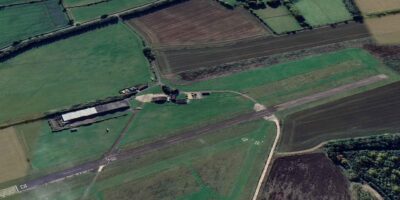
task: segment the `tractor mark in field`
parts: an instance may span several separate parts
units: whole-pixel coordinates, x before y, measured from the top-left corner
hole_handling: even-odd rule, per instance
[[[320,46],[361,38],[369,37],[369,33],[366,27],[362,24],[351,23],[347,25],[342,25],[335,28],[326,27],[311,31],[307,31],[292,35],[277,37],[267,37],[239,42],[234,43],[222,46],[212,46],[196,48],[195,46],[182,48],[178,47],[175,48],[171,47],[160,48],[156,49],[159,55],[158,59],[163,72],[179,73],[190,70],[196,70],[201,68],[212,67],[231,62],[236,62],[242,60],[266,56]]]

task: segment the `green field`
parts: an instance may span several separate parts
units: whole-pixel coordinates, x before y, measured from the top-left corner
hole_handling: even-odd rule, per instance
[[[118,12],[132,8],[137,7],[150,3],[154,2],[159,0],[112,0],[110,1],[93,5],[89,6],[80,7],[72,8],[68,9],[68,11],[72,16],[75,21],[82,22],[91,20],[99,17],[104,14],[111,14],[117,12]],[[68,0],[66,3],[71,2],[69,3],[75,2],[79,2],[77,1]],[[78,1],[83,3],[88,2],[86,0],[82,0],[82,1]]]
[[[294,5],[305,19],[311,26],[316,27],[334,23],[346,21],[352,19],[352,16],[346,8],[342,0],[300,0],[294,1]]]
[[[347,84],[374,75],[383,73],[394,79],[398,79],[396,74],[387,68],[371,55],[365,51],[360,49],[345,49],[337,52],[308,57],[302,60],[275,65],[263,68],[259,68],[223,77],[213,79],[188,85],[177,86],[184,90],[236,90],[248,94],[267,106],[274,105],[301,97],[330,89],[342,85]]]
[[[62,27],[67,26],[68,21],[66,15],[62,12],[62,8],[58,5],[58,1],[54,0],[50,0],[48,1],[39,3],[8,7],[0,10],[0,24],[2,28],[0,40],[0,48],[11,44],[15,41],[26,39],[29,37],[48,32]],[[5,3],[11,3],[7,1]],[[1,5],[3,2],[0,1]]]
[[[63,2],[65,6],[66,7],[77,6],[93,3],[99,2],[102,0],[64,0]]]
[[[149,82],[150,76],[148,63],[142,52],[142,41],[122,24],[118,24],[79,35],[38,48],[29,51],[5,62],[0,64],[0,125],[9,120],[25,119],[53,109],[57,109],[94,100],[116,95],[120,89],[137,84]]]
[[[199,100],[195,100],[187,105],[166,104],[162,105],[154,104],[146,104],[136,117],[132,125],[121,144],[125,147],[130,147],[174,134],[178,134],[186,130],[190,130],[194,128],[228,118],[232,117],[234,115],[252,111],[253,104],[252,102],[237,95],[229,94],[214,94],[206,98]]]
[[[228,200],[243,199],[250,199],[257,183],[275,136],[274,124],[263,120],[259,120],[235,126],[205,135],[198,139],[182,143],[182,144],[149,154],[144,157],[113,164],[106,168],[91,186],[94,175],[86,175],[63,182],[49,185],[14,197],[15,198],[31,197],[55,199],[80,199],[86,189],[88,199],[189,199],[193,200],[214,199],[224,199]]]
[[[0,5],[6,5],[20,3],[25,3],[31,1],[29,0],[0,0]]]
[[[269,8],[263,9],[253,10],[253,12],[269,26],[272,30],[278,34],[281,34],[287,32],[301,30],[302,28],[298,23],[295,18],[291,15],[287,8],[283,6],[279,6],[278,8],[273,8],[267,7]]]
[[[25,148],[26,154],[30,160],[31,169],[30,173],[36,173],[43,171],[68,168],[86,161],[94,160],[100,158],[112,145],[128,120],[129,115],[105,121],[87,126],[80,127],[77,132],[72,133],[68,130],[55,133],[52,133],[46,120],[40,121],[18,126],[15,127],[17,131],[18,137]],[[110,132],[106,133],[106,128],[110,128]]]
[[[231,127],[211,134],[195,141],[185,143],[181,146],[158,152],[158,156],[163,156],[162,161],[150,162],[144,166],[140,166],[140,161],[134,163],[139,163],[136,169],[127,171],[116,176],[113,174],[125,166],[117,167],[109,171],[109,174],[104,174],[94,186],[95,195],[98,197],[102,196],[107,199],[189,199],[193,200],[210,199],[249,199],[254,190],[275,136],[275,131],[274,124],[261,120]],[[164,157],[169,153],[171,157]],[[140,184],[146,180],[147,184]],[[221,136],[214,136],[221,133]]]

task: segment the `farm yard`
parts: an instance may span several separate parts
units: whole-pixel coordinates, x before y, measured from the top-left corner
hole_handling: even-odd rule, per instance
[[[254,10],[253,12],[264,22],[275,32],[278,34],[280,34],[293,31],[297,31],[303,29],[292,15],[288,10],[287,8],[283,6],[279,6],[278,8],[270,8]]]
[[[371,55],[365,51],[360,49],[348,49],[337,52],[330,53],[309,57],[302,60],[294,61],[246,71],[223,77],[193,83],[189,85],[183,85],[178,87],[189,91],[202,90],[233,90],[248,94],[264,105],[271,106],[304,96],[322,91],[369,77],[373,75],[381,74],[385,74],[392,78],[382,82],[388,83],[398,80],[398,76],[393,72],[382,64]]]
[[[259,199],[291,199],[295,197],[295,199],[332,199],[351,200],[349,189],[350,185],[345,176],[341,173],[340,169],[333,164],[323,153],[314,153],[312,154],[307,154],[294,156],[280,157],[276,158],[273,164],[267,181],[265,182],[264,187]]]
[[[192,71],[207,69],[230,63],[258,57],[262,57],[309,48],[345,41],[358,38],[364,38],[370,36],[367,28],[362,24],[341,25],[334,29],[329,27],[323,28],[309,32],[302,32],[295,35],[276,37],[271,37],[239,42],[233,44],[221,46],[211,46],[199,48],[178,48],[174,49],[164,48],[157,48],[156,52],[159,56],[157,57],[161,73],[167,78],[178,79],[177,75]]]
[[[176,5],[136,18],[129,20],[128,23],[141,33],[154,46],[192,45],[196,45],[212,43],[219,43],[257,37],[266,36],[270,33],[249,13],[245,10],[241,8],[230,10],[225,8],[216,2],[209,0],[195,0],[193,1],[186,1]]]
[[[57,0],[50,0],[32,4],[27,4],[3,8],[0,12],[0,23],[2,27],[2,33],[0,39],[0,48],[10,45],[14,42],[20,41],[36,35],[45,33],[64,27],[68,25],[68,21],[67,17],[63,11]],[[6,1],[4,2],[0,1],[0,5],[4,5],[11,2]]]
[[[76,22],[82,22],[89,21],[95,19],[100,18],[100,15],[111,14],[122,11],[152,3],[158,0],[111,0],[103,1],[98,3],[85,6],[85,4],[93,3],[99,1],[77,0],[66,0],[65,3],[68,11]]]
[[[293,5],[304,18],[307,23],[313,27],[323,26],[329,24],[352,20],[352,16],[346,8],[342,0],[296,0],[298,1],[293,1]]]
[[[361,12],[367,15],[369,14],[380,13],[384,12],[389,11],[400,9],[400,1],[392,0],[378,0],[380,1],[372,0],[355,0],[355,1]]]
[[[56,199],[74,199],[82,197],[86,190],[92,188],[87,193],[87,198],[136,199],[157,199],[162,197],[166,199],[201,199],[208,198],[231,199],[249,199],[257,184],[258,178],[261,173],[266,157],[275,135],[274,125],[264,120],[256,121],[234,126],[208,134],[197,139],[188,141],[176,146],[153,152],[148,155],[112,164],[97,177],[94,185],[89,186],[94,177],[90,174],[70,179],[64,182],[52,184],[40,188],[36,191],[30,191],[14,196],[17,198],[32,197]],[[66,194],[65,189],[69,190]]]
[[[307,149],[317,145],[327,140],[360,136],[375,134],[399,130],[399,126],[398,122],[400,115],[398,111],[400,103],[400,97],[397,95],[400,90],[400,84],[397,82],[362,93],[351,96],[326,104],[292,114],[287,117],[284,122],[283,135],[278,151],[297,151]]]
[[[25,119],[39,115],[45,112],[107,97],[117,95],[119,90],[136,84],[145,83],[150,80],[149,64],[142,53],[142,41],[122,24],[110,26],[34,49],[10,60],[0,63],[0,109],[0,125],[14,120]]]

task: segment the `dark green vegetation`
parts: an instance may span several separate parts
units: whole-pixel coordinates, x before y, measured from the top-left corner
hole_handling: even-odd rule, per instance
[[[275,160],[272,166],[270,173],[262,191],[261,191],[260,196],[262,200],[271,199],[271,200],[278,199],[331,199],[350,200],[349,187],[349,183],[341,172],[339,168],[334,165],[323,153],[314,153],[295,156],[280,157]]]
[[[347,49],[336,52],[315,56],[308,57],[302,60],[255,69],[227,76],[194,83],[190,85],[178,86],[185,90],[233,90],[245,93],[267,106],[274,105],[308,95],[327,90],[332,88],[359,80],[373,75],[382,74],[387,74],[390,78],[386,81],[390,82],[397,79],[397,75],[383,65],[366,51],[359,49]]]
[[[400,128],[398,121],[400,120],[400,113],[398,112],[400,108],[400,83],[397,82],[359,94],[348,97],[326,104],[292,114],[287,117],[284,122],[283,135],[281,139],[280,148],[281,151],[295,151],[310,148],[330,139],[347,138],[357,136],[369,135],[389,131],[398,131]]]
[[[80,199],[87,190],[86,195],[89,199],[187,199],[195,200],[212,199],[248,199],[252,196],[267,157],[266,152],[269,152],[275,136],[274,124],[263,120],[256,121],[230,127],[172,147],[151,153],[139,158],[118,162],[107,166],[94,180],[94,175],[90,174],[73,178],[63,182],[50,185],[12,197],[11,199],[35,198],[40,199]]]
[[[63,27],[67,26],[68,22],[67,16],[63,13],[62,8],[58,3],[58,0],[50,0],[42,2],[31,4],[26,4],[17,6],[7,7],[0,10],[0,20],[1,28],[0,47],[3,47],[27,38],[40,34],[52,31],[57,29]]]
[[[116,95],[120,89],[140,83],[146,83],[150,78],[149,65],[142,52],[142,41],[122,24],[117,24],[63,40],[32,50],[0,64],[0,111],[0,124],[10,121],[35,116],[47,111]]]
[[[79,1],[68,0],[65,1],[66,6],[72,8],[68,8],[68,11],[72,16],[75,21],[82,22],[87,21],[98,18],[102,15],[111,14],[122,11],[127,10],[131,8],[142,6],[156,1],[158,0],[114,0],[104,1],[100,3],[86,6],[70,7],[72,6],[83,5],[94,2],[96,1],[78,0]]]
[[[357,183],[352,183],[351,186],[352,198],[358,200],[376,200],[376,199],[372,194],[365,190],[361,184]]]
[[[386,134],[378,136],[345,140],[341,140],[328,143],[325,147],[329,156],[335,163],[344,167],[351,181],[365,181],[387,199],[397,199],[400,195],[400,135],[396,134],[394,135]]]

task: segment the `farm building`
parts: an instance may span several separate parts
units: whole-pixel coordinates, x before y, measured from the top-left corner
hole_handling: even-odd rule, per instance
[[[96,116],[103,115],[110,113],[112,113],[124,110],[129,108],[129,105],[127,101],[116,101],[118,102],[114,102],[100,105],[93,107],[86,108],[84,109],[66,113],[61,115],[62,119],[64,123],[69,123],[87,118],[91,118]]]
[[[111,114],[127,110],[130,106],[128,102],[123,100],[124,101],[117,101],[109,103],[104,104],[100,104],[95,106],[69,112],[64,113],[49,120],[49,124],[53,131],[58,131],[76,127],[93,123],[99,120],[97,117],[105,116]]]
[[[151,101],[158,104],[162,104],[167,102],[168,101],[168,97],[164,96],[155,96],[157,97],[153,97]]]

